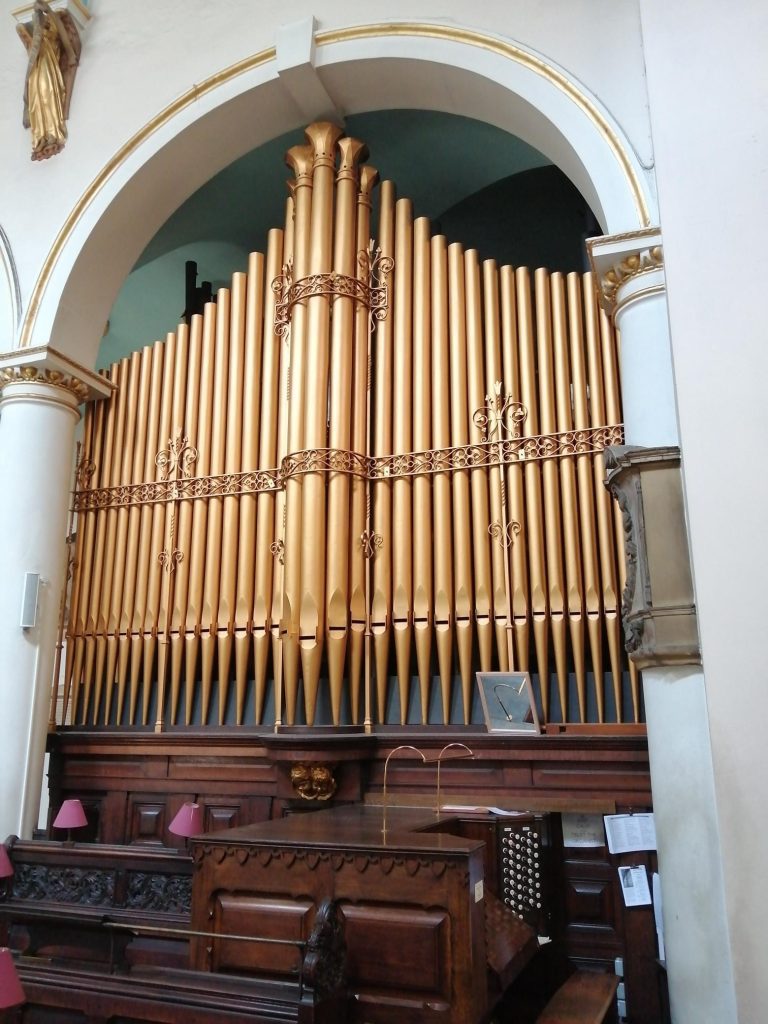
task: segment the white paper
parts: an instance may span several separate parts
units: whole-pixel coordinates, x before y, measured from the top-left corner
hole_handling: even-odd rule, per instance
[[[623,866],[618,869],[625,905],[629,907],[634,906],[650,905],[652,901],[648,883],[646,869],[642,864],[637,866]]]
[[[663,926],[662,896],[660,878],[659,873],[653,873],[652,878],[652,889],[655,921],[657,933],[659,960],[666,961]]]
[[[656,837],[653,812],[645,813],[618,815],[608,815],[604,816],[606,834],[610,854],[617,854],[640,851],[647,851],[656,850]]]
[[[592,848],[605,846],[605,840],[602,817],[599,815],[579,813],[562,813],[561,818],[562,822],[563,842],[564,847],[579,848]]]

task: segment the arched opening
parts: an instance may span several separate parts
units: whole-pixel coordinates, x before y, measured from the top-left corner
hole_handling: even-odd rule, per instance
[[[110,309],[121,285],[152,237],[178,206],[210,178],[245,153],[304,123],[279,79],[273,51],[266,51],[197,85],[130,139],[90,185],[63,227],[36,283],[21,331],[21,346],[54,342],[58,349],[87,366],[93,366]],[[389,108],[420,108],[454,113],[480,120],[516,135],[556,164],[582,193],[606,232],[629,230],[647,223],[652,202],[645,172],[621,132],[595,98],[588,95],[560,69],[526,50],[478,33],[452,31],[439,26],[399,25],[386,28],[371,26],[317,37],[317,69],[338,108],[352,114],[380,108],[384,97]]]

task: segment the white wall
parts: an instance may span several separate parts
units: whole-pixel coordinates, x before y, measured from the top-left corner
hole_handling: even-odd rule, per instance
[[[678,0],[673,4],[644,0],[641,8],[664,249],[680,431],[721,840],[727,906],[740,1024],[763,1024],[768,1013],[768,972],[765,968],[765,928],[768,917],[768,891],[761,880],[768,847],[765,795],[768,775],[764,713],[768,678],[764,640],[768,610],[765,536],[768,478],[762,446],[768,424],[768,358],[765,287],[768,265],[765,230],[768,181],[768,78],[765,60],[768,8],[761,0],[744,0],[734,7],[710,0]]]

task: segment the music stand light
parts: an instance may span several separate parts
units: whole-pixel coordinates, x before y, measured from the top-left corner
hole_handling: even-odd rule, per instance
[[[191,837],[200,834],[203,830],[203,812],[200,804],[193,802],[185,802],[175,816],[168,828],[171,833],[183,837],[187,840]]]
[[[79,799],[74,798],[67,799],[63,802],[53,823],[53,828],[67,829],[67,842],[71,842],[71,830],[86,826],[88,822],[82,805]]]
[[[24,1004],[26,998],[15,967],[10,949],[3,947],[0,951],[0,1010],[8,1009]]]

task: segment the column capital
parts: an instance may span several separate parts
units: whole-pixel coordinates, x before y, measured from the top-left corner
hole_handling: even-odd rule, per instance
[[[650,295],[663,293],[665,289],[664,265],[661,230],[655,226],[631,232],[588,239],[586,244],[590,265],[594,274],[601,304],[608,314],[614,318],[630,303]]]
[[[17,349],[0,354],[0,393],[9,384],[41,385],[49,388],[62,389],[75,397],[77,404],[108,397],[116,386],[105,377],[79,364],[50,346],[41,346],[32,348]]]

